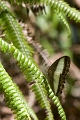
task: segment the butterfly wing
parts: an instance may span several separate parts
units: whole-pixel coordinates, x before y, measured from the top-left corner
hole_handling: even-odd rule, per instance
[[[49,67],[48,72],[48,76],[50,85],[55,94],[55,95],[59,95],[62,91],[63,90],[66,77],[69,71],[70,65],[70,58],[68,56],[64,56],[58,59]]]

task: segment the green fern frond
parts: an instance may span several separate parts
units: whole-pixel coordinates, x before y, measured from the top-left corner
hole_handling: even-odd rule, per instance
[[[60,19],[66,27],[68,31],[69,35],[68,35],[69,37],[71,33],[70,28],[67,22],[61,12],[57,11],[56,12],[58,15]]]
[[[21,91],[20,91],[18,86],[14,83],[14,85],[16,89],[19,94],[20,97],[24,103],[27,110],[30,116],[33,120],[38,120],[38,119],[31,107],[27,104],[26,100],[23,95]]]
[[[65,14],[66,15],[71,19],[77,21],[75,22],[80,22],[80,12],[79,11],[75,9],[70,7],[66,2],[59,0],[61,1],[53,0],[26,0],[28,1],[24,0],[7,0],[10,2],[14,3],[15,2],[19,4],[21,4],[23,2],[30,5],[31,4],[42,4],[49,5],[54,8],[52,9],[55,10]]]
[[[53,120],[53,116],[51,111],[50,104],[47,98],[47,91],[43,88],[45,88],[44,83],[43,85],[44,77],[42,73],[41,73],[36,64],[35,65],[33,61],[33,64],[31,58],[28,58],[24,55],[17,49],[12,45],[9,44],[5,42],[1,39],[0,40],[0,46],[1,50],[5,53],[6,52],[10,52],[17,61],[22,71],[28,79],[27,78],[28,82],[34,83],[33,88],[32,86],[32,90],[33,90],[35,94],[37,99],[38,99],[41,106],[43,108],[47,111],[47,115],[49,115],[45,118],[48,120],[49,120],[49,116],[51,120]]]
[[[54,95],[54,94],[51,88],[49,86],[49,96],[52,100],[54,104],[55,104],[58,109],[58,112],[61,118],[61,120],[66,120],[66,116],[64,111],[61,105],[58,97]]]
[[[5,39],[9,37],[9,39],[13,40],[13,39],[16,41],[12,41],[15,46],[19,49],[22,49],[20,50],[24,52],[22,53],[27,53],[25,52],[29,53],[31,51],[27,51],[31,49],[30,48],[25,41],[25,36],[24,38],[22,33],[21,33],[22,31],[19,24],[18,23],[15,18],[12,14],[8,7],[1,1],[0,2],[0,11],[6,11],[2,14],[4,14],[3,17],[2,16],[4,22],[6,27],[5,30]],[[35,0],[29,1],[31,0],[25,1],[27,0],[23,0],[17,1],[19,0],[15,1],[14,0],[10,2],[14,3],[13,2],[19,3],[22,4],[20,3],[25,2],[30,5],[30,4],[34,4],[38,3],[37,4],[41,3],[41,4],[43,3],[52,7],[53,11],[55,11],[63,22],[63,24],[67,27],[69,34],[70,37],[70,29],[68,24],[63,16],[63,14],[66,15],[71,19],[77,21],[75,22],[80,22],[80,14],[75,8],[71,8],[66,2],[61,1],[45,0],[44,1],[40,0],[40,1]],[[7,22],[9,26],[6,26],[7,24]],[[30,49],[25,49],[27,47]],[[8,30],[12,30],[11,32]],[[24,46],[25,43],[25,48]]]
[[[64,111],[61,105],[58,97],[56,96],[55,95],[52,90],[49,84],[47,79],[44,79],[44,83],[49,96],[49,98],[51,98],[56,107],[57,107],[59,115],[60,115],[61,119],[62,120],[66,120],[66,116]]]
[[[1,13],[3,14],[2,18],[4,22],[5,30],[4,29],[5,36],[5,40],[7,40],[6,37],[7,36],[9,42],[11,43],[12,42],[14,46],[16,46],[22,53],[23,51],[23,54],[30,56],[32,56],[33,51],[32,50],[30,46],[28,44],[26,39],[25,41],[25,38],[22,32],[22,30],[19,24],[16,20],[17,19],[12,18],[14,17],[12,16],[8,13]]]
[[[80,22],[80,12],[74,8],[71,8],[66,2],[60,1],[56,1],[52,0],[51,2],[48,2],[49,6],[50,4],[53,9],[54,10],[58,11],[64,14],[65,15],[66,15],[71,19],[77,21],[75,22]]]
[[[50,105],[47,99],[46,100],[47,93],[45,97],[44,90],[46,92],[45,88],[42,87],[41,83],[35,81],[35,82],[32,86],[32,90],[35,91],[36,98],[39,102],[39,104],[40,104],[42,108],[48,108],[46,109],[46,113],[47,115],[46,120],[50,120],[48,119],[53,120],[53,116],[50,108]],[[43,82],[43,84],[44,84],[44,83]],[[40,96],[41,96],[41,97],[40,98]]]
[[[21,97],[21,96],[18,91],[20,90],[17,91],[16,86],[17,85],[14,85],[11,79],[3,67],[0,61],[0,82],[2,89],[4,93],[4,95],[6,99],[7,101],[8,99],[7,105],[8,103],[8,107],[9,105],[13,111],[14,109],[14,112],[16,115],[17,120],[23,120],[21,119],[25,120],[28,119],[26,120],[31,120],[31,119],[27,110],[24,103],[22,98]]]
[[[5,4],[2,0],[0,0],[0,14],[2,11],[6,11],[10,13],[14,16],[12,12],[10,10]]]
[[[22,31],[22,29],[19,24],[18,22],[13,15],[9,12],[8,11],[9,8],[5,6],[7,5],[3,4],[5,3],[1,1],[0,4],[0,8],[1,12],[0,16],[2,20],[1,21],[1,25],[4,25],[2,26],[4,31],[5,37],[4,36],[5,40],[7,40],[9,42],[14,44],[14,46],[16,46],[22,53],[23,51],[23,54],[30,56],[32,56],[33,52],[32,48],[29,46],[27,40],[26,40],[24,35]]]

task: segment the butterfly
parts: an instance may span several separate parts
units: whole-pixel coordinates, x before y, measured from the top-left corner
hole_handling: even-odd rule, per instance
[[[70,65],[70,57],[66,56],[62,56],[64,57],[61,57],[58,59],[49,67],[48,72],[48,78],[50,86],[55,94],[56,95],[60,95],[61,94],[64,87],[65,80],[67,75],[69,71]]]

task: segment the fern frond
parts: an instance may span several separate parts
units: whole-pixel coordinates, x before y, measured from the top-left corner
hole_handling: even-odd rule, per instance
[[[64,111],[61,105],[58,97],[56,96],[55,95],[52,90],[49,84],[47,79],[44,80],[45,86],[48,92],[49,98],[51,98],[56,107],[57,107],[59,115],[60,115],[61,119],[62,120],[66,120],[66,116]]]
[[[75,22],[80,22],[80,12],[74,8],[71,8],[66,2],[59,0],[61,1],[53,0],[26,0],[28,1],[24,0],[18,0],[14,1],[16,0],[10,0],[12,1],[8,0],[10,2],[14,3],[15,2],[19,4],[21,4],[23,2],[30,5],[31,4],[42,4],[49,5],[54,8],[52,9],[55,10],[65,14],[66,15],[71,19],[77,21]]]
[[[30,5],[30,3],[33,7],[34,4],[40,4],[38,3],[42,4],[49,5],[52,7],[53,11],[55,11],[63,22],[63,24],[67,27],[69,34],[70,37],[70,29],[68,24],[63,16],[63,14],[67,16],[71,19],[77,21],[75,22],[80,22],[80,16],[79,18],[80,14],[79,11],[74,8],[71,8],[66,2],[60,1],[49,0],[41,1],[43,0],[38,1],[34,0],[30,1],[30,0],[29,1],[23,0],[17,1],[19,0],[15,1],[13,0],[12,3],[14,2],[22,4],[20,3],[25,2]],[[11,34],[11,36],[14,36],[14,38],[11,38],[11,40],[15,38],[15,41],[13,41],[17,44],[14,46],[17,46],[18,45],[20,49],[23,47],[23,50],[22,51],[28,52],[29,54],[28,48],[27,51],[24,50],[24,46],[22,45],[21,47],[21,44],[22,42],[23,41],[25,41],[24,38],[23,38],[21,33],[22,29],[21,31],[19,24],[18,26],[18,23],[12,15],[9,14],[12,14],[8,7],[7,8],[1,0],[0,5],[0,9],[1,11],[5,11],[6,12],[6,9],[8,13],[9,11],[8,15],[7,13],[4,14],[3,22],[5,18],[6,22],[5,20],[5,26],[7,23],[11,25],[12,24],[13,25],[13,26],[11,26],[7,26],[5,31],[6,31],[5,33],[10,35]],[[12,34],[10,33],[9,29],[11,30],[12,28]],[[33,12],[34,10],[33,8],[35,7],[30,8],[32,9]],[[27,44],[28,43],[24,42],[23,43],[23,44]],[[19,43],[17,39],[19,39],[20,41]],[[14,33],[15,31],[15,37],[14,35],[13,31]],[[12,19],[13,21],[10,20]],[[21,36],[22,38],[20,39]],[[29,47],[28,45],[26,46]],[[11,22],[11,24],[9,23]],[[14,29],[13,28],[13,27],[14,26]],[[7,34],[6,36],[8,36]]]
[[[26,100],[23,95],[21,91],[20,91],[18,86],[14,83],[14,85],[16,89],[19,94],[20,97],[25,105],[26,108],[30,116],[33,120],[38,120],[38,119],[34,112],[31,108],[27,103]]]
[[[61,105],[58,97],[54,95],[54,94],[51,88],[49,86],[49,96],[52,100],[53,102],[56,106],[58,110],[58,112],[61,118],[61,120],[66,120],[66,116],[62,106]]]
[[[9,8],[5,6],[7,5],[3,4],[5,3],[1,1],[0,4],[0,8],[1,12],[0,16],[2,20],[1,23],[2,26],[3,24],[3,28],[5,36],[5,40],[7,40],[9,42],[14,44],[14,46],[16,46],[22,53],[23,51],[23,54],[30,56],[32,56],[33,52],[32,48],[29,46],[27,40],[26,40],[24,35],[22,31],[22,29],[19,24],[15,17],[9,12],[8,11]]]
[[[0,0],[0,14],[2,11],[6,11],[12,14],[10,10],[5,4],[2,0]]]
[[[50,104],[47,98],[47,91],[43,88],[45,87],[43,83],[44,79],[44,76],[43,75],[38,68],[36,64],[33,63],[35,62],[32,62],[31,58],[28,58],[24,55],[17,49],[12,45],[5,42],[1,39],[0,40],[0,46],[1,50],[5,53],[6,52],[10,52],[17,61],[22,71],[28,79],[27,79],[30,84],[30,82],[35,84],[33,85],[32,90],[33,90],[35,94],[37,99],[38,99],[41,106],[42,107],[47,111],[47,115],[48,115],[46,119],[49,120],[49,116],[51,120],[53,120],[53,116],[51,111]]]
[[[54,10],[58,11],[64,14],[65,15],[66,15],[71,19],[77,21],[75,22],[80,22],[80,12],[74,8],[71,8],[66,2],[60,1],[56,1],[52,0],[51,2],[48,2],[49,6],[50,4],[53,9]]]
[[[69,35],[68,35],[69,37],[71,33],[70,28],[67,22],[63,16],[61,12],[57,11],[56,12],[58,15],[60,19],[66,27],[68,31]]]
[[[41,83],[35,81],[35,82],[32,86],[32,90],[35,91],[36,98],[39,102],[39,104],[40,104],[42,108],[48,108],[46,109],[46,113],[47,115],[46,120],[50,120],[48,119],[53,120],[53,116],[51,111],[49,102],[48,102],[44,93],[44,90],[46,93],[46,90],[42,87]],[[44,84],[44,83],[43,82],[43,84]],[[41,96],[41,97],[40,98],[40,96]],[[43,100],[44,100],[44,101],[43,102]],[[46,101],[46,102],[45,103],[45,101]]]
[[[8,107],[9,105],[13,111],[14,109],[14,112],[16,115],[17,120],[23,120],[21,119],[25,120],[28,119],[26,120],[31,120],[31,119],[26,108],[24,103],[22,99],[20,94],[18,92],[16,88],[16,85],[14,85],[11,79],[3,67],[0,61],[0,82],[2,89],[4,93],[4,95],[6,99],[7,101],[8,99],[7,105],[8,103]]]

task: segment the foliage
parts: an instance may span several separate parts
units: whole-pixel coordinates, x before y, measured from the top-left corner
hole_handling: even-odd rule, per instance
[[[24,34],[23,35],[22,29],[17,19],[12,11],[6,6],[5,2],[4,2],[0,0],[0,20],[1,30],[4,35],[4,41],[1,37],[0,40],[0,48],[3,53],[10,53],[16,60],[22,72],[29,83],[32,84],[31,88],[32,90],[35,94],[36,98],[43,109],[45,109],[46,115],[46,120],[54,120],[54,118],[52,112],[50,103],[48,99],[49,96],[58,109],[58,112],[61,118],[61,120],[66,120],[65,112],[64,111],[57,96],[56,97],[53,90],[51,89],[47,79],[40,70],[37,65],[33,58],[33,54],[34,52],[31,46],[29,46],[29,45]],[[19,120],[31,120],[31,118],[35,120],[37,120],[38,119],[33,111],[27,104],[27,103],[22,94],[17,86],[12,80],[0,62],[0,90],[3,91],[5,98],[9,107],[13,110],[14,110],[14,113],[16,113],[16,119]],[[61,20],[68,30],[70,37],[70,29],[68,24],[66,20],[65,19],[64,15],[68,16],[71,19],[77,22],[80,22],[80,13],[75,9],[70,7],[66,2],[53,0],[39,0],[41,1],[33,0],[19,0],[13,1],[15,0],[8,0],[11,4],[15,3],[19,5],[23,3],[23,2],[30,5],[31,3],[31,5],[36,3],[37,4],[44,4],[51,7],[51,10],[55,10],[53,11],[59,16]]]

